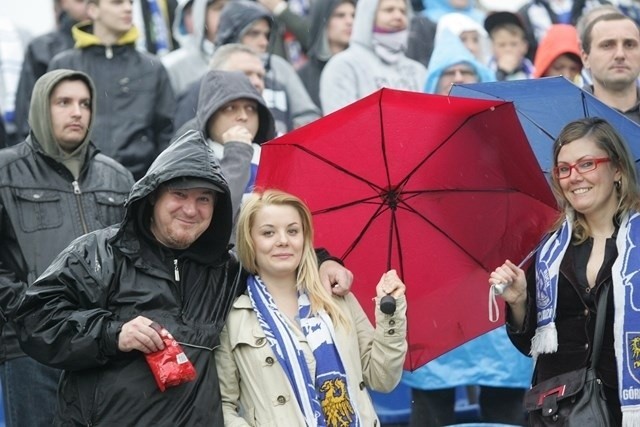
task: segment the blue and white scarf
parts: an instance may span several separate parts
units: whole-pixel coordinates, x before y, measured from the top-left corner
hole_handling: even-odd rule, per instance
[[[298,343],[295,332],[291,328],[285,317],[277,308],[265,285],[258,276],[252,276],[247,279],[248,293],[259,322],[272,349],[284,371],[291,385],[308,427],[323,426],[331,427],[346,426],[360,427],[360,423],[355,403],[352,399],[345,371],[335,344],[335,333],[331,319],[323,312],[316,316],[310,316],[310,304],[306,293],[299,293],[298,299],[300,324],[314,355],[316,362],[316,379],[312,379],[303,352]]]
[[[612,275],[614,298],[614,340],[619,386],[619,394],[623,415],[623,427],[640,426],[640,246],[640,214],[632,213],[621,221],[616,241],[618,256],[612,268]],[[553,353],[557,351],[557,335],[554,322],[556,314],[558,280],[560,263],[571,241],[571,218],[567,218],[560,229],[551,236],[539,251],[536,261],[536,281],[537,329],[532,342],[531,353],[534,358],[543,353]],[[638,289],[634,292],[636,285]]]

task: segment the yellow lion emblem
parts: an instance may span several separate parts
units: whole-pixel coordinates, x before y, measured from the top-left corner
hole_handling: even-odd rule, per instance
[[[640,366],[640,337],[634,337],[630,342],[631,355],[633,360],[633,367],[635,368],[639,368]]]
[[[324,394],[324,398],[322,398],[321,403],[326,419],[327,427],[348,427],[351,423],[354,412],[353,406],[351,404],[344,380],[337,377],[337,379],[325,381],[319,389]]]

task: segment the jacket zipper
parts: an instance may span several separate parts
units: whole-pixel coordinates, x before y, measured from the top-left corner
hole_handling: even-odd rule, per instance
[[[112,46],[106,46],[105,49],[105,57],[108,59],[112,59],[113,57],[113,50]]]
[[[82,193],[78,184],[77,180],[72,181],[73,191],[75,195],[81,220],[81,224],[84,234],[87,234],[89,231],[86,222],[81,197]]]
[[[178,260],[176,259],[173,260],[174,264],[174,275],[175,281],[179,283],[180,281],[180,275],[179,271]]]

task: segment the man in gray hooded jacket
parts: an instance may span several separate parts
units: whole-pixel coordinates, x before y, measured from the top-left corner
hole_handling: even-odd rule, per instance
[[[100,153],[90,141],[90,133],[95,113],[95,89],[90,77],[81,72],[62,69],[46,73],[36,81],[31,99],[29,117],[31,132],[24,142],[0,151],[0,265],[0,307],[2,334],[0,340],[0,367],[5,403],[5,416],[8,427],[50,425],[56,403],[56,392],[60,371],[42,365],[25,355],[19,347],[14,324],[16,310],[28,285],[32,284],[61,250],[75,238],[91,231],[119,222],[124,212],[124,201],[133,183],[133,178],[130,172],[114,160]]]

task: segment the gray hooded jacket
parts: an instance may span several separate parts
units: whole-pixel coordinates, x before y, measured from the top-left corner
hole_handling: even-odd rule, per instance
[[[403,55],[394,63],[388,63],[382,60],[374,51],[372,39],[376,12],[379,0],[358,0],[352,33],[349,47],[344,51],[333,56],[326,65],[322,73],[320,83],[320,97],[324,114],[330,113],[364,97],[384,87],[420,92],[423,88],[426,76],[426,68],[421,64]],[[412,17],[412,10],[410,0],[405,0],[408,13],[408,22]]]
[[[17,305],[26,288],[42,273],[55,257],[61,251],[75,238],[91,231],[120,222],[124,213],[124,203],[133,183],[131,173],[113,159],[99,153],[90,141],[89,134],[73,154],[68,155],[60,149],[53,135],[49,99],[51,93],[62,80],[69,78],[80,79],[89,86],[92,97],[92,112],[95,111],[95,89],[87,74],[68,70],[55,70],[44,75],[35,83],[29,115],[32,129],[25,142],[0,151],[0,259],[0,305],[3,317],[11,322]],[[0,342],[0,361],[24,355],[18,346],[12,322],[2,326],[2,338]],[[65,163],[78,170],[78,178],[74,177]]]

